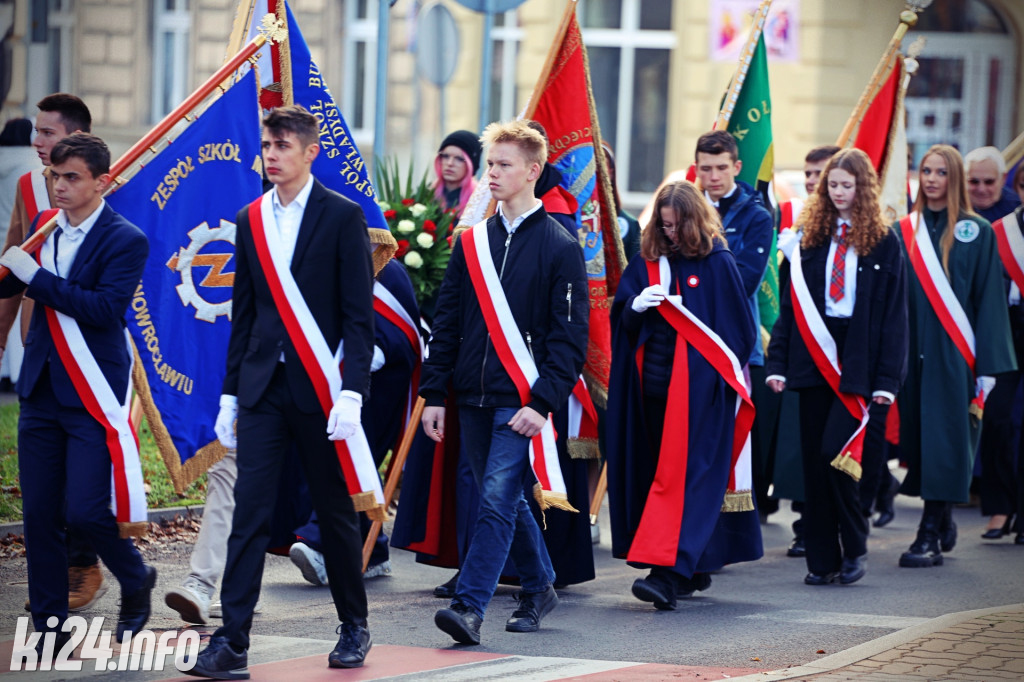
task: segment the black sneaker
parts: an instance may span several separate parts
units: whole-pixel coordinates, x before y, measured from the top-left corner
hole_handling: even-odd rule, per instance
[[[529,593],[522,591],[514,595],[519,605],[506,623],[506,631],[513,632],[535,632],[539,629],[541,619],[557,606],[559,601],[554,588],[550,584],[544,593]]]
[[[341,623],[335,631],[341,636],[334,649],[329,655],[329,668],[352,668],[361,667],[372,645],[372,640],[367,628],[348,623]]]
[[[454,602],[449,608],[438,610],[435,615],[435,625],[454,639],[457,643],[475,645],[480,643],[480,627],[483,619],[471,609],[460,602]]]
[[[237,651],[224,636],[213,636],[207,648],[198,654],[195,664],[191,669],[182,671],[189,675],[214,679],[229,680],[249,679],[250,675],[247,666],[247,650]]]
[[[634,596],[642,601],[653,603],[657,610],[674,610],[677,606],[675,586],[664,576],[652,571],[647,577],[635,580],[632,586],[632,592]]]

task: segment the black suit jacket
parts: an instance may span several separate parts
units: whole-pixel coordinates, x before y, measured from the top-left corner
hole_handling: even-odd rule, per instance
[[[94,225],[84,237],[66,279],[43,269],[39,270],[28,287],[12,275],[0,283],[0,297],[9,297],[23,291],[36,302],[25,344],[25,354],[17,388],[20,397],[28,399],[46,367],[57,400],[63,406],[82,407],[82,403],[54,346],[45,314],[44,305],[66,314],[77,321],[87,344],[118,400],[123,400],[126,395],[131,361],[126,343],[124,314],[142,276],[149,250],[148,240],[142,231],[106,205]],[[37,226],[38,217],[31,227],[33,232]]]
[[[840,359],[842,370],[840,387],[842,391],[869,397],[874,391],[881,390],[896,394],[906,375],[909,331],[908,327],[906,281],[904,276],[903,259],[898,239],[894,232],[889,231],[884,239],[866,256],[858,255],[855,304],[849,325],[844,351]],[[783,290],[781,313],[772,331],[766,362],[766,374],[786,376],[786,388],[795,389],[826,385],[825,380],[816,367],[803,341],[794,319],[790,285]],[[825,289],[826,275],[831,275],[827,261],[830,243],[800,251],[802,269],[816,307],[825,318]]]
[[[290,269],[302,294],[329,346],[334,351],[344,338],[343,388],[361,393],[367,399],[374,338],[372,295],[373,274],[370,244],[363,212],[357,204],[328,189],[315,180],[301,221]],[[289,387],[297,408],[304,413],[322,412],[313,386],[290,340],[269,288],[255,249],[246,205],[237,215],[235,280],[233,290],[232,320],[223,393],[237,396],[240,406],[252,408],[263,396],[283,351]]]

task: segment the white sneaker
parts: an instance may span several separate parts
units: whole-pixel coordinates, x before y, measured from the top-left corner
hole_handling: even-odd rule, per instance
[[[169,590],[165,595],[165,602],[168,607],[179,613],[182,619],[189,623],[206,625],[210,617],[210,604],[214,588],[190,574],[185,580],[181,586]]]
[[[289,556],[293,564],[299,568],[304,579],[313,585],[324,586],[328,585],[328,579],[322,554],[301,542],[296,542],[290,547]]]
[[[390,577],[392,573],[392,569],[390,560],[386,560],[379,564],[368,566],[363,575],[364,580],[380,577]]]
[[[210,617],[219,619],[223,618],[222,605],[222,601],[218,600],[210,604]],[[254,615],[262,613],[262,603],[260,598],[257,603],[253,611]]]

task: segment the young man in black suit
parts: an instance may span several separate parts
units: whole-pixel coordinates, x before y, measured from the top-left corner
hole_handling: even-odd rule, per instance
[[[232,323],[225,382],[215,430],[222,445],[238,448],[235,508],[222,589],[224,625],[217,630],[190,674],[223,679],[246,679],[250,626],[258,596],[279,477],[290,444],[295,440],[324,538],[326,571],[339,618],[339,642],[328,658],[330,667],[360,667],[371,645],[362,575],[359,522],[334,443],[352,437],[360,427],[361,404],[367,395],[374,340],[371,251],[364,216],[357,204],[323,187],[311,174],[311,164],[319,152],[317,119],[300,105],[277,108],[264,118],[263,157],[265,172],[275,188],[238,213]],[[344,340],[344,389],[325,397],[326,386],[341,388],[336,351]],[[332,354],[334,383],[329,379]]]
[[[123,410],[130,383],[131,359],[123,317],[145,266],[149,245],[144,233],[108,207],[102,197],[110,181],[110,151],[100,137],[76,132],[57,143],[49,152],[58,226],[41,247],[41,262],[18,246],[10,246],[0,261],[14,275],[0,283],[0,298],[24,294],[35,301],[18,386],[21,408],[18,429],[19,460],[28,562],[30,605],[36,632],[55,634],[54,656],[71,635],[60,630],[68,614],[68,558],[64,529],[88,541],[121,584],[121,604],[116,636],[120,642],[127,631],[139,632],[150,616],[150,595],[157,571],[144,563],[128,536],[144,532],[145,499],[138,456]],[[112,462],[138,475],[114,478],[129,490],[128,495],[117,494],[118,516],[110,510]],[[36,230],[53,215],[50,210],[37,214],[28,232]],[[107,440],[114,429],[120,437]],[[43,638],[36,650],[43,653]]]

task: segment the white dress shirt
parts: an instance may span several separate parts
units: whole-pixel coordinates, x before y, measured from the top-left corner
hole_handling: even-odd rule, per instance
[[[535,213],[544,204],[537,198],[536,203],[533,207],[514,219],[510,223],[503,211],[503,203],[499,204],[498,208],[498,212],[501,218],[502,223],[508,233],[513,234],[527,217]]]
[[[734,183],[732,189],[727,193],[721,197],[719,201],[713,201],[710,196],[705,189],[704,194],[706,199],[711,205],[717,209],[719,206],[719,202],[722,199],[729,198],[737,191],[738,185]]]
[[[286,206],[281,204],[277,186],[272,191],[272,203],[280,241],[284,250],[286,261],[290,267],[296,244],[298,232],[300,228],[303,215],[313,184],[313,176],[310,175],[306,183],[295,198]]]
[[[77,254],[86,235],[96,222],[106,205],[105,201],[101,200],[100,205],[84,220],[78,226],[70,226],[65,210],[60,210],[57,215],[57,224],[61,232],[59,240],[57,240],[57,229],[47,238],[57,246],[56,260],[57,275],[66,279]]]
[[[833,263],[838,243],[835,239],[831,241],[826,263],[825,288],[825,313],[827,317],[844,318],[852,317],[856,295],[856,281],[858,257],[854,248],[849,239],[849,227],[847,227],[846,241],[847,247],[845,258],[844,296],[838,301],[833,301],[830,292]],[[837,218],[837,226],[847,221]]]

